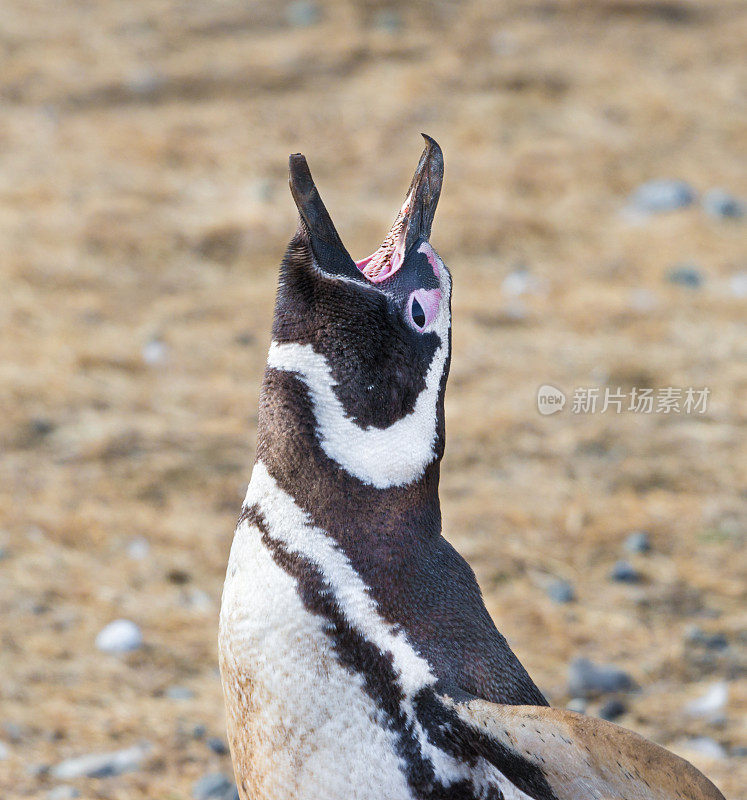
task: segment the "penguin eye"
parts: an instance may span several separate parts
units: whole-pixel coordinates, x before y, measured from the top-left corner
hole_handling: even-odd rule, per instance
[[[426,321],[426,317],[424,309],[415,297],[413,297],[410,308],[411,319],[416,326],[421,329],[425,327]]]

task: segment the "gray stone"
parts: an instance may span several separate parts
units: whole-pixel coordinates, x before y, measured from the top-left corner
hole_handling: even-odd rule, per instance
[[[570,694],[575,697],[585,698],[617,692],[626,692],[635,690],[637,686],[633,679],[623,670],[613,666],[598,665],[585,658],[577,658],[570,664],[568,681]]]
[[[651,546],[649,535],[643,531],[634,531],[629,534],[625,541],[625,549],[632,553],[643,554],[650,552]]]
[[[729,291],[733,296],[741,299],[747,297],[747,271],[742,271],[734,274],[729,280]]]
[[[562,579],[558,579],[551,582],[546,588],[547,595],[555,602],[559,604],[566,604],[572,602],[575,598],[574,589],[570,583]]]
[[[687,264],[682,264],[674,267],[667,272],[667,279],[670,283],[688,288],[695,289],[701,288],[704,282],[704,277],[698,266]]]
[[[643,183],[635,190],[630,199],[629,206],[634,211],[646,215],[665,212],[687,207],[695,201],[696,195],[693,189],[684,181],[668,179],[657,179]]]
[[[130,652],[139,649],[143,643],[143,638],[140,629],[134,622],[124,619],[119,619],[110,623],[101,630],[97,636],[95,643],[97,648],[104,652],[115,654]]]
[[[64,760],[51,769],[52,777],[59,780],[69,780],[81,777],[100,778],[115,776],[138,769],[150,751],[151,747],[147,742],[125,749],[107,753],[94,753]]]
[[[566,705],[567,710],[582,714],[585,714],[588,706],[586,699],[576,697],[571,699]]]
[[[729,692],[729,686],[724,680],[711,685],[704,694],[689,703],[685,707],[685,712],[691,716],[701,717],[712,719],[722,715],[728,700]]]
[[[706,192],[702,200],[703,207],[707,214],[715,218],[722,219],[738,219],[744,216],[745,212],[745,206],[743,202],[726,191],[719,188],[715,188]]]
[[[218,755],[225,755],[229,753],[229,749],[225,742],[219,737],[211,737],[207,739],[207,744],[210,749],[211,750]]]
[[[627,583],[632,584],[640,582],[641,576],[639,572],[627,561],[622,560],[617,562],[616,562],[610,574],[611,579],[617,582]]]
[[[154,366],[165,362],[168,354],[168,347],[161,339],[153,338],[146,343],[142,349],[142,357],[145,363]]]
[[[598,714],[600,718],[610,721],[614,721],[624,714],[627,710],[626,705],[621,700],[613,698],[605,702],[601,707]]]
[[[221,800],[230,796],[234,788],[234,784],[223,773],[213,773],[205,775],[201,778],[193,785],[192,794],[194,800],[213,800],[217,798]]]
[[[72,786],[61,785],[55,787],[48,792],[46,796],[47,800],[74,800],[80,796],[79,790]]]
[[[298,28],[309,27],[317,23],[321,18],[321,10],[318,4],[310,0],[297,0],[286,7],[286,20],[290,26]]]
[[[697,737],[687,741],[687,746],[690,750],[708,758],[717,759],[725,759],[727,754],[723,746],[710,737]]]
[[[127,545],[127,553],[130,558],[134,560],[144,560],[149,555],[150,549],[150,545],[147,539],[143,536],[132,539]]]
[[[726,635],[720,632],[709,633],[705,632],[698,626],[691,626],[686,633],[686,641],[692,644],[696,644],[711,650],[723,650],[728,648],[729,644]]]
[[[165,695],[168,699],[180,701],[193,699],[195,695],[193,691],[187,687],[177,685],[166,688]]]

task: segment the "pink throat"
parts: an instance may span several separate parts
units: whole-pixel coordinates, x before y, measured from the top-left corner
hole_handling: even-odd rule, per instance
[[[404,258],[405,234],[405,228],[412,198],[410,194],[406,199],[388,233],[380,246],[374,253],[363,259],[355,262],[357,267],[367,279],[373,283],[379,283],[395,274],[401,266]]]

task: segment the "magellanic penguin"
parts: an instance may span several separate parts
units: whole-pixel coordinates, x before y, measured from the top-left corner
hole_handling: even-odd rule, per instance
[[[318,193],[303,155],[290,157],[290,187],[301,219],[282,263],[269,356],[260,397],[256,461],[231,550],[221,609],[220,658],[231,749],[241,800],[625,800],[724,800],[720,792],[690,764],[631,732],[607,722],[550,707],[491,620],[471,568],[441,535],[439,464],[444,451],[444,399],[451,349],[451,275],[428,241],[442,182],[444,161],[438,144],[426,136],[426,145],[404,203],[380,249],[358,263],[347,252]]]

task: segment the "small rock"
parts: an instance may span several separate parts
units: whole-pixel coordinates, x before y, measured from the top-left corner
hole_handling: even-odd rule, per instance
[[[692,701],[685,706],[686,713],[692,716],[711,718],[718,717],[723,711],[728,700],[729,688],[727,682],[721,681],[710,686],[708,690],[701,696]]]
[[[526,267],[520,267],[507,274],[502,281],[501,289],[504,295],[510,298],[516,298],[526,294],[530,294],[538,292],[541,287],[540,283],[529,271]]]
[[[18,724],[11,721],[7,721],[2,724],[3,730],[11,742],[18,743],[23,737],[23,728]]]
[[[693,289],[698,289],[704,284],[704,278],[702,273],[695,265],[679,265],[669,270],[667,274],[667,280],[673,284]]]
[[[96,638],[96,647],[101,651],[114,654],[130,652],[139,649],[143,643],[142,634],[139,627],[132,621],[124,619],[119,619],[110,623],[101,630]]]
[[[240,333],[235,336],[234,341],[238,344],[242,346],[249,346],[255,343],[255,337],[250,331],[245,331]]]
[[[403,26],[402,18],[396,10],[392,9],[381,9],[374,15],[373,22],[374,27],[387,33],[394,34],[400,31]]]
[[[123,750],[107,753],[90,754],[62,761],[51,769],[51,774],[54,778],[62,780],[69,780],[81,777],[101,778],[114,776],[138,769],[150,751],[150,744],[144,743]]]
[[[577,658],[571,664],[569,670],[569,692],[572,696],[586,698],[596,695],[631,691],[637,688],[636,684],[626,672],[614,666],[598,665],[585,658]]]
[[[726,636],[722,632],[706,633],[699,626],[694,626],[688,629],[685,638],[690,643],[699,645],[711,650],[723,650],[728,648],[729,642]]]
[[[618,582],[633,584],[640,582],[641,576],[639,572],[627,561],[622,560],[615,563],[610,574],[611,579]]]
[[[570,583],[561,579],[552,581],[547,587],[546,590],[547,595],[555,602],[559,604],[566,604],[572,602],[575,598],[574,589]]]
[[[747,297],[747,271],[743,271],[735,274],[729,279],[729,290],[732,295],[740,299]]]
[[[229,751],[229,750],[225,742],[219,737],[211,737],[207,739],[207,744],[210,749],[211,750],[218,755],[226,755]]]
[[[586,699],[576,697],[578,698],[572,698],[566,705],[567,710],[582,714],[585,714],[588,706]]]
[[[650,552],[651,546],[649,535],[643,531],[634,531],[628,535],[625,541],[625,549],[632,553],[643,554]]]
[[[157,365],[162,363],[166,360],[168,352],[167,346],[160,338],[153,338],[146,343],[142,349],[142,357],[146,364],[153,365]]]
[[[61,785],[56,787],[55,787],[48,792],[46,796],[47,800],[74,800],[80,796],[79,790],[72,786]]]
[[[635,190],[630,199],[629,206],[633,211],[646,215],[665,212],[687,207],[693,203],[696,196],[694,191],[685,181],[666,179],[658,179],[643,183]]]
[[[193,785],[192,794],[194,800],[212,800],[215,798],[222,800],[227,797],[229,792],[233,791],[234,785],[223,773],[213,773],[204,776]]]
[[[193,699],[195,695],[193,691],[187,687],[176,685],[167,688],[164,694],[168,699],[180,701]]]
[[[629,297],[629,304],[631,309],[636,312],[642,314],[650,313],[656,310],[660,304],[658,296],[652,291],[644,287],[640,287],[635,289],[631,290]]]
[[[0,761],[7,759],[11,753],[10,749],[4,742],[0,741]]]
[[[621,700],[615,699],[610,699],[603,704],[599,710],[599,717],[609,721],[613,721],[617,719],[627,711],[627,707]]]
[[[148,541],[145,537],[136,537],[129,542],[127,546],[127,555],[134,560],[143,560],[148,557],[150,550],[150,545]]]
[[[686,747],[690,750],[708,758],[717,759],[721,759],[726,758],[727,754],[723,746],[710,737],[698,737],[687,740]]]
[[[745,213],[745,206],[740,200],[721,188],[715,188],[706,192],[702,200],[703,207],[707,214],[715,218],[724,219],[737,219],[743,217]]]
[[[194,726],[192,732],[192,736],[194,739],[201,740],[206,736],[207,732],[207,727],[203,724],[198,724]]]
[[[309,27],[317,23],[321,17],[321,11],[319,5],[311,0],[297,0],[286,7],[286,20],[290,26],[298,28]]]

